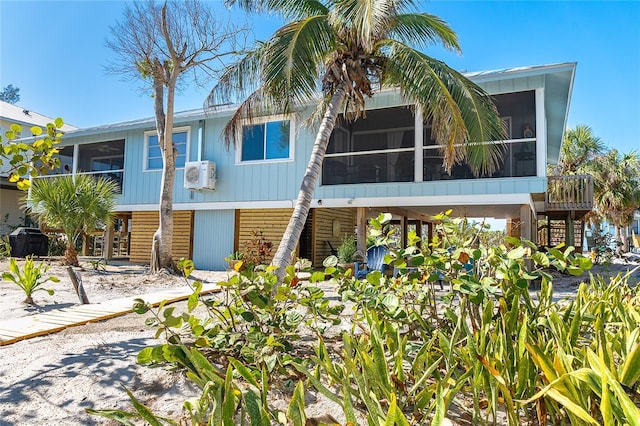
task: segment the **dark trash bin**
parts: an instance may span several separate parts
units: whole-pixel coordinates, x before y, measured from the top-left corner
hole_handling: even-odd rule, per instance
[[[19,227],[9,235],[9,241],[11,249],[11,255],[14,257],[26,257],[31,255],[40,256],[46,256],[48,253],[48,237],[37,228]]]

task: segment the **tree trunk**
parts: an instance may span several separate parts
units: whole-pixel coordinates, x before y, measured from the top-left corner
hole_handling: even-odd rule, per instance
[[[87,295],[85,291],[80,278],[79,279],[79,274],[76,273],[71,266],[67,266],[67,271],[81,304],[88,304],[90,303]]]
[[[621,228],[621,233],[622,249],[623,253],[630,251],[630,245],[628,239],[628,235],[632,235],[629,229],[631,225],[626,225],[622,227]]]
[[[277,267],[275,272],[278,279],[278,284],[281,284],[286,272],[286,268],[291,262],[293,254],[299,241],[300,236],[308,215],[312,198],[325,155],[330,136],[334,128],[336,120],[344,102],[346,94],[345,83],[341,83],[337,88],[330,101],[319,128],[310,158],[300,189],[292,215],[271,264]]]
[[[173,190],[175,178],[175,154],[171,145],[166,151],[164,157],[161,184],[159,212],[159,226],[154,235],[152,250],[157,250],[156,261],[156,269],[152,268],[152,272],[157,272],[163,269],[174,270],[174,264],[171,252],[173,240],[173,230],[174,226],[173,213]],[[168,142],[172,144],[170,137]],[[152,259],[154,257],[152,252]]]
[[[164,86],[159,78],[155,79],[154,87],[155,91],[155,111],[159,145],[162,153],[163,165],[160,192],[159,215],[159,226],[153,237],[150,272],[154,273],[164,269],[175,271],[175,267],[171,252],[172,248],[174,223],[173,218],[173,192],[175,180],[175,166],[176,152],[172,142],[174,102],[175,79],[173,75],[167,83],[167,110],[164,114]],[[157,63],[157,72],[164,72],[161,64]]]
[[[78,260],[77,253],[74,247],[70,245],[67,245],[64,256],[64,263],[65,265],[74,266],[79,266],[79,262]]]
[[[67,240],[67,243],[65,251],[64,256],[63,264],[69,266],[79,266],[79,262],[76,250],[75,249],[75,244],[79,234],[74,234],[64,233]]]
[[[614,227],[615,231],[616,247],[616,254],[620,256],[622,255],[625,249],[624,227],[619,225],[615,225]]]

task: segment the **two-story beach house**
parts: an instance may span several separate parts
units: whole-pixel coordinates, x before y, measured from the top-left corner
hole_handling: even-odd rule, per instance
[[[474,177],[466,165],[455,166],[450,175],[443,170],[441,155],[432,138],[430,125],[394,90],[380,92],[367,102],[367,117],[351,123],[342,123],[333,133],[305,229],[297,253],[318,266],[343,237],[365,227],[368,218],[389,211],[403,226],[428,227],[432,215],[451,208],[455,216],[506,218],[510,232],[536,241],[547,233],[538,227],[538,219],[575,219],[591,208],[587,177],[552,183],[546,176],[547,165],[558,160],[570,102],[576,66],[575,62],[465,74],[492,95],[509,131],[500,169],[490,176]],[[313,106],[292,117],[264,116],[260,123],[244,126],[238,146],[226,150],[221,132],[234,109],[230,106],[211,111],[197,110],[175,114],[174,144],[179,154],[174,195],[175,223],[173,257],[192,258],[197,268],[222,269],[227,265],[223,259],[233,250],[242,250],[254,231],[261,231],[264,237],[277,245],[287,224],[310,155],[316,131],[303,125]],[[96,254],[128,257],[133,262],[149,262],[152,236],[157,227],[161,161],[153,118],[69,131],[62,140],[60,173],[88,173],[112,178],[119,183],[118,220],[114,227],[96,238]]]

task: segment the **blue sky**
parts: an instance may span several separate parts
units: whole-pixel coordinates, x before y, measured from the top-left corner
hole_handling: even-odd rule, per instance
[[[568,125],[588,124],[608,146],[625,152],[640,148],[640,1],[551,1],[535,2],[513,1],[435,1],[425,2],[421,10],[441,16],[459,34],[463,55],[457,55],[438,48],[430,49],[428,53],[459,70],[475,71],[566,62],[578,62]],[[85,127],[153,116],[153,103],[148,94],[142,94],[135,83],[122,81],[121,77],[107,74],[104,69],[113,53],[104,45],[110,29],[122,16],[124,3],[120,1],[27,1],[0,0],[0,88],[12,84],[20,89],[20,106],[54,117],[62,117],[70,124]],[[176,111],[201,108],[208,89],[194,87],[177,96]],[[252,22],[258,38],[264,39],[278,26],[275,18],[257,17]],[[214,1],[217,8],[222,1]]]

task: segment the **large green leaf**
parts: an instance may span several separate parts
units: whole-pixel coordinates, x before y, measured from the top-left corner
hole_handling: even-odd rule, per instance
[[[304,389],[303,382],[299,381],[294,390],[293,395],[288,407],[287,411],[287,415],[288,419],[292,422],[293,426],[305,426],[306,422],[305,408]]]
[[[631,351],[625,358],[620,371],[620,382],[626,386],[630,387],[630,388],[634,386],[640,377],[640,343],[636,342]]]
[[[288,364],[292,365],[294,368],[305,375],[314,387],[317,390],[323,395],[332,401],[341,406],[342,406],[342,402],[340,398],[333,392],[326,387],[319,379],[300,363],[291,360]]]

